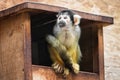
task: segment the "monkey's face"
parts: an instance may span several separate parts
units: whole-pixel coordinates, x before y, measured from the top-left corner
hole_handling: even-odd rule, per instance
[[[62,15],[59,15],[57,19],[57,25],[58,23],[59,27],[63,28],[61,27],[70,27],[72,24],[72,22],[69,15],[65,14],[60,14]]]

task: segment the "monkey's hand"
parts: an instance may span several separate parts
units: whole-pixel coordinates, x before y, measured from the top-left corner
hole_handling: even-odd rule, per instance
[[[57,63],[53,63],[52,66],[52,67],[56,73],[64,74],[63,75],[63,76],[65,79],[68,74],[69,76],[69,69],[68,69],[61,65]]]
[[[68,68],[64,68],[63,76],[66,77],[68,74],[69,76],[69,69]]]
[[[78,74],[79,72],[79,66],[80,68],[79,64],[75,63],[73,63],[72,66],[72,68],[75,74]]]
[[[59,41],[53,36],[52,35],[48,35],[46,38],[47,42],[53,47],[55,47],[59,45]]]
[[[58,63],[56,63],[56,62],[52,64],[52,67],[56,73],[63,73],[64,71],[64,67]]]

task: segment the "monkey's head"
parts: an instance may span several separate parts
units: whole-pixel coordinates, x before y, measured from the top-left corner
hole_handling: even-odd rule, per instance
[[[64,11],[60,11],[57,16],[57,24],[61,27],[70,27],[74,25],[78,25],[80,23],[80,19],[81,17],[70,10],[62,10]]]

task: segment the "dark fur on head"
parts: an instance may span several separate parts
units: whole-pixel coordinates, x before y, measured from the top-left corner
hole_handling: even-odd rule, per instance
[[[61,14],[66,14],[66,12],[69,16],[72,22],[73,25],[74,23],[74,16],[73,18],[74,12],[70,10],[63,10],[59,12],[57,16],[59,17]]]

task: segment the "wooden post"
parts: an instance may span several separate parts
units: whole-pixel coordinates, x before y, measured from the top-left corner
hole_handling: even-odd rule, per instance
[[[103,45],[104,47],[103,40],[103,29],[100,24],[99,26],[98,24],[98,51],[99,65],[99,72],[100,80],[104,80],[104,50],[102,49],[104,49]]]
[[[23,34],[24,36],[24,31],[22,26],[20,25],[23,23],[24,19],[23,20],[22,15],[15,15],[17,16],[13,16],[7,17],[7,19],[0,20],[0,80],[23,80],[24,78],[24,56],[23,51],[24,41]]]
[[[32,68],[31,70],[32,66],[31,55],[31,32],[30,19],[30,15],[27,13],[23,13],[21,14],[24,22],[23,21],[22,25],[24,29],[24,68],[25,76],[25,80],[32,80],[32,70],[31,72]]]
[[[97,25],[94,24],[93,26],[95,27],[92,27],[92,45],[93,49],[92,47],[93,51],[92,49],[93,53],[93,72],[98,74],[99,72],[99,65],[98,52],[99,48],[98,47],[98,29]]]
[[[24,14],[18,14],[14,16],[11,16],[6,19],[0,20],[0,80],[19,80],[17,79],[22,80],[32,80],[31,76],[31,72],[32,74],[30,67],[31,69],[32,64],[31,63],[31,47],[30,30],[30,22],[29,15],[26,13],[22,13]]]

